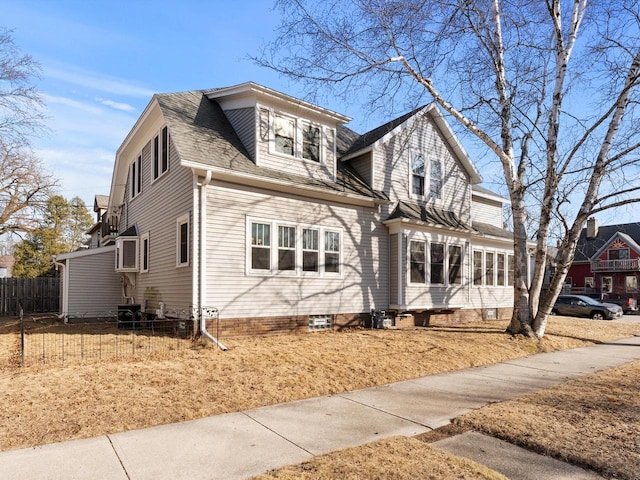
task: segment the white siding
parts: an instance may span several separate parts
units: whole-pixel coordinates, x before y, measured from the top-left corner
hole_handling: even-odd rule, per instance
[[[227,110],[224,112],[244,146],[247,150],[251,158],[255,163],[256,153],[256,112],[255,108],[245,108],[241,109]]]
[[[472,203],[472,217],[474,222],[480,222],[494,226],[499,228],[503,228],[502,203],[480,198],[474,196]]]
[[[354,313],[367,312],[372,308],[388,308],[388,234],[374,209],[313,201],[298,197],[253,190],[241,187],[215,183],[207,189],[206,304],[219,308],[221,318],[235,318],[292,315]],[[342,276],[301,275],[297,276],[273,275],[254,275],[246,273],[247,238],[246,227],[247,217],[340,229],[342,233]]]
[[[431,122],[422,121],[414,123],[410,121],[414,126],[406,129],[393,137],[379,148],[374,151],[373,159],[374,163],[374,188],[386,192],[392,201],[401,200],[419,201],[411,196],[410,154],[413,150],[422,152],[427,162],[432,158],[441,160],[443,169],[443,182],[442,199],[429,201],[438,207],[453,212],[465,223],[470,223],[471,219],[470,205],[471,197],[471,187],[468,176],[459,161],[455,158],[435,126]],[[424,184],[428,191],[428,177]]]
[[[321,122],[317,119],[310,119],[292,116],[300,120],[310,121],[322,127],[322,152],[321,162],[316,162],[297,157],[276,153],[272,145],[274,139],[271,129],[273,120],[271,111],[266,108],[260,108],[257,121],[259,130],[257,152],[258,150],[258,166],[282,171],[286,173],[328,181],[333,181],[334,177],[336,160],[334,150],[335,127]]]
[[[131,200],[128,196],[122,218],[127,222],[120,225],[120,232],[133,225],[137,226],[139,235],[149,233],[149,272],[136,274],[136,283],[134,293],[136,302],[144,305],[146,301],[149,308],[157,308],[158,302],[165,302],[168,308],[175,309],[188,308],[192,302],[192,263],[187,267],[176,268],[176,252],[178,247],[176,236],[176,221],[181,215],[190,214],[193,207],[193,178],[191,169],[180,166],[177,154],[172,144],[169,161],[169,169],[167,173],[152,182],[150,143],[143,150],[143,184],[142,193]],[[193,223],[191,222],[190,235],[193,231]],[[189,246],[193,247],[192,237]],[[193,259],[192,251],[189,258]]]
[[[116,312],[118,304],[122,303],[122,293],[120,275],[115,272],[115,247],[110,247],[91,250],[91,254],[73,256],[67,260],[67,266],[63,273],[68,281],[68,293],[67,314],[75,316],[89,317],[93,315],[104,315],[108,312]]]

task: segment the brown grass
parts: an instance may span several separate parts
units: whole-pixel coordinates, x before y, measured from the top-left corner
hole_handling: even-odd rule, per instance
[[[330,394],[525,356],[533,353],[581,346],[640,333],[640,325],[553,317],[545,338],[537,345],[524,338],[504,335],[505,323],[492,322],[454,327],[434,327],[406,330],[354,330],[301,335],[225,340],[229,350],[222,352],[212,347],[180,352],[172,359],[116,360],[106,362],[76,362],[59,366],[4,367],[0,372],[0,451],[78,438],[82,438],[236,411],[298,399]],[[0,337],[0,365],[15,360],[19,337],[5,325]]]
[[[458,418],[455,422],[464,427],[481,431],[538,452],[593,469],[610,478],[637,479],[640,471],[640,392],[638,388],[640,380],[640,361],[622,366],[565,383],[555,387],[509,401],[491,405]]]
[[[357,447],[343,450],[320,456],[299,465],[285,467],[254,478],[254,480],[331,480],[335,479],[352,480],[368,479],[373,480],[399,480],[420,479],[429,480],[452,479],[479,479],[504,480],[506,477],[486,467],[469,460],[454,456],[443,451],[432,448],[425,443],[418,440],[404,437],[396,437]]]

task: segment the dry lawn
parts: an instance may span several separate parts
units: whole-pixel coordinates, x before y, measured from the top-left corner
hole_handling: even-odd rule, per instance
[[[230,350],[223,352],[212,347],[176,353],[172,359],[114,360],[107,362],[78,362],[57,366],[16,367],[14,362],[20,338],[8,327],[0,331],[0,414],[0,450],[8,450],[72,439],[82,438],[236,411],[298,399],[330,394],[525,356],[534,353],[581,346],[640,333],[640,325],[553,317],[543,342],[537,345],[524,338],[504,335],[505,322],[489,322],[453,327],[434,327],[406,330],[375,330],[355,329],[347,331],[244,339],[223,339]]]
[[[538,452],[593,469],[609,478],[640,479],[640,361],[627,365],[568,382],[555,387],[509,401],[491,405],[456,419],[456,423],[464,427],[481,431]]]
[[[429,480],[452,479],[475,479],[506,480],[503,475],[469,460],[454,456],[443,451],[432,448],[425,443],[418,440],[404,437],[395,437],[354,448],[343,450],[320,456],[299,465],[285,467],[254,478],[254,480],[358,480],[362,479],[377,480],[409,480],[418,479]]]

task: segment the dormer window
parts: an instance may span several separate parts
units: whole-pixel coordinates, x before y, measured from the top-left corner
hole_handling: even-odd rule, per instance
[[[303,143],[302,148],[302,156],[304,159],[311,160],[316,162],[320,162],[320,127],[306,123],[302,123],[302,130]]]
[[[302,120],[276,113],[273,117],[272,152],[299,158],[320,163],[322,160],[322,131],[321,126]]]
[[[424,158],[421,153],[414,153],[411,166],[412,170],[412,193],[417,196],[424,197],[425,189],[425,162]]]
[[[276,115],[274,121],[275,143],[275,148],[276,152],[294,156],[295,132],[295,120],[284,116]]]

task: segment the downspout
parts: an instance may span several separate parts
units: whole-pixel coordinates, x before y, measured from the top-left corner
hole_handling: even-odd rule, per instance
[[[68,322],[68,311],[67,313],[68,305],[68,282],[67,275],[64,274],[66,266],[66,264],[58,261],[55,255],[52,258],[54,265],[61,270],[60,274],[62,278],[62,298],[61,313],[56,317],[63,320],[65,324]]]
[[[221,343],[218,339],[209,333],[206,328],[206,319],[204,318],[202,301],[205,296],[204,267],[204,258],[203,254],[204,250],[203,246],[205,241],[205,236],[203,227],[206,213],[205,205],[206,203],[206,188],[211,181],[212,175],[211,171],[207,170],[205,177],[201,181],[197,181],[199,206],[198,211],[198,260],[197,264],[198,276],[198,305],[200,321],[200,333],[209,340],[217,345],[221,350],[226,351],[227,347]]]

